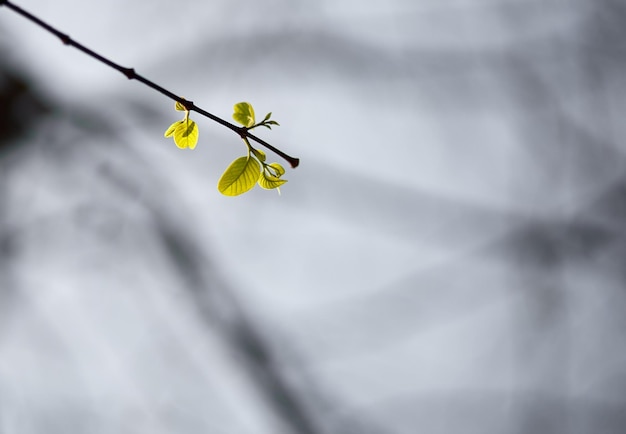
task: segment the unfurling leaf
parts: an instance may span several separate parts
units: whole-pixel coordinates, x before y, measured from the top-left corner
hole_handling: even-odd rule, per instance
[[[166,131],[164,135],[165,137],[169,137],[173,136],[176,146],[181,149],[194,149],[197,143],[199,133],[195,122],[190,119],[183,119],[172,124]]]
[[[268,121],[270,118],[272,114],[272,112],[269,112],[265,117],[263,121],[264,122]]]
[[[278,163],[274,162],[267,165],[258,180],[258,184],[265,189],[278,189],[280,194],[280,189],[277,188],[282,185],[288,181],[279,178],[285,173],[284,167]]]
[[[264,171],[259,178],[258,181],[259,186],[263,188],[268,190],[277,188],[286,183],[288,181],[272,175],[269,175]]]
[[[266,155],[263,151],[258,149],[252,148],[252,151],[257,158],[262,162],[264,162],[266,159]]]
[[[275,173],[278,177],[282,176],[285,172],[285,170],[283,166],[276,162],[269,164],[268,166],[274,169],[276,173]]]
[[[259,162],[249,155],[234,160],[222,175],[218,183],[218,190],[223,194],[229,196],[236,196],[244,193],[253,188],[259,177],[261,171]]]
[[[175,109],[178,111],[185,111],[187,110],[185,106],[181,103],[177,101],[176,101],[175,105]]]
[[[255,123],[255,117],[254,110],[251,104],[247,102],[241,102],[234,105],[234,109],[233,118],[235,121],[248,128],[253,126]]]

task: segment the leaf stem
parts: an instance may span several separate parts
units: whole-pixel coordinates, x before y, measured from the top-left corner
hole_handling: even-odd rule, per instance
[[[63,33],[35,16],[16,5],[8,0],[0,0],[0,6],[5,6],[48,31],[59,38],[63,44],[72,46],[93,58],[122,73],[130,80],[134,79],[142,83],[173,100],[178,102],[185,106],[188,111],[194,111],[231,130],[238,134],[242,138],[248,138],[258,143],[288,161],[292,168],[296,168],[299,164],[299,159],[291,156],[278,149],[261,139],[250,133],[247,128],[239,127],[196,106],[192,101],[186,100],[148,79],[135,72],[134,68],[129,68],[123,67],[97,53],[74,40],[68,35]]]

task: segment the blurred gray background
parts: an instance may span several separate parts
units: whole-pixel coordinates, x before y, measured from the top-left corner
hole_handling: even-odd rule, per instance
[[[0,433],[406,434],[626,433],[626,16],[626,4],[618,0],[501,0],[283,1],[112,1],[100,2],[22,0],[17,3],[89,47],[228,120],[235,102],[251,101],[260,116],[271,110],[282,126],[258,134],[302,161],[299,169],[287,171],[282,196],[258,188],[238,198],[222,197],[215,188],[221,172],[246,150],[235,134],[196,114],[201,139],[195,151],[180,151],[162,132],[181,115],[167,98],[78,52],[6,8],[0,7]]]

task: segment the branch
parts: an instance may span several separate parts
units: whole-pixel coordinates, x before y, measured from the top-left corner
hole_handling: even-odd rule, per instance
[[[250,133],[247,128],[235,125],[204,110],[197,106],[191,101],[184,99],[177,95],[135,72],[134,68],[127,68],[119,65],[79,43],[40,19],[7,0],[0,0],[0,6],[5,6],[43,28],[56,36],[66,45],[72,46],[93,58],[124,74],[130,80],[134,79],[170,98],[182,104],[187,110],[196,112],[233,131],[238,134],[241,138],[247,138],[254,141],[270,150],[286,160],[290,164],[292,168],[296,168],[299,164],[299,158],[292,157],[261,139]]]

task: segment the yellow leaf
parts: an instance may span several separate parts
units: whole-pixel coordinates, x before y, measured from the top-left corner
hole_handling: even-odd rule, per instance
[[[268,165],[273,168],[276,172],[276,174],[278,177],[282,176],[285,172],[285,170],[283,166],[276,162],[272,163]]]
[[[258,149],[252,148],[252,151],[255,156],[261,161],[264,162],[266,159],[266,155],[263,151]]]
[[[194,149],[197,143],[199,134],[198,129],[195,122],[188,118],[178,122],[175,128],[173,133],[176,146],[181,149],[189,148],[190,149]]]
[[[247,102],[241,102],[234,105],[233,119],[237,122],[241,124],[245,127],[252,127],[255,123],[255,115],[254,110],[251,104]]]
[[[263,188],[268,190],[272,189],[277,188],[286,183],[288,181],[271,175],[269,175],[264,171],[259,178],[258,181],[259,186]]]
[[[246,156],[235,159],[222,175],[218,183],[218,190],[223,194],[229,196],[236,196],[244,193],[253,188],[259,176],[261,170],[259,162],[255,159],[249,156]]]
[[[164,138],[165,136],[166,138],[172,136],[174,133],[175,129],[180,122],[183,122],[181,121],[177,121],[172,124],[168,128],[164,134]]]

